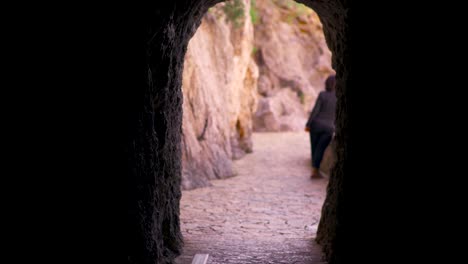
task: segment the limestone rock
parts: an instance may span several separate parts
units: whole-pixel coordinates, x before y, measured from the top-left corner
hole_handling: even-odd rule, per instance
[[[217,179],[233,176],[232,159],[236,159],[241,157],[252,150],[251,136],[252,132],[252,116],[255,111],[257,102],[257,89],[258,69],[251,56],[253,45],[253,26],[249,18],[249,9],[244,7],[245,21],[239,28],[228,21],[222,11],[222,5],[217,5],[208,11],[196,33],[190,41],[185,59],[183,75],[183,118],[182,163],[183,167],[182,186],[185,190],[209,185],[208,179]],[[250,0],[242,0],[246,7],[250,7]]]
[[[305,122],[299,126],[298,122],[311,111],[319,92],[324,89],[324,82],[328,75],[335,72],[331,66],[331,53],[327,46],[318,15],[312,10],[291,0],[256,0],[255,7],[259,15],[259,21],[255,26],[255,59],[259,68],[258,92],[261,98],[262,106],[257,110],[254,127],[256,131],[298,131],[304,129]],[[302,109],[301,115],[294,111],[288,113],[271,111],[267,115],[264,104],[273,104],[273,102],[267,103],[262,99],[278,96],[276,92],[283,89],[294,91],[295,96],[290,96],[286,99],[291,108]],[[277,123],[282,119],[281,125],[267,123],[271,122]],[[287,120],[291,121],[288,125]]]

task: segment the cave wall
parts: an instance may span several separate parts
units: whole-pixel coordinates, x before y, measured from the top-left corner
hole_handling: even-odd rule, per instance
[[[132,94],[128,116],[128,135],[126,148],[128,157],[127,190],[127,233],[128,263],[170,263],[181,251],[183,244],[179,220],[179,209],[181,177],[182,81],[183,63],[188,44],[207,9],[220,1],[192,1],[178,0],[170,3],[155,1],[146,4],[142,18],[145,34],[139,40],[141,44],[140,56],[146,56],[146,64],[134,66],[141,68],[142,73],[136,87],[132,87]],[[343,177],[347,164],[346,132],[349,125],[346,120],[347,93],[346,86],[349,77],[346,59],[348,30],[345,8],[347,1],[300,1],[314,9],[321,19],[328,45],[333,54],[332,61],[333,67],[337,72],[337,94],[338,98],[336,147],[337,151],[337,163],[332,172],[318,233],[318,240],[323,246],[329,263],[340,263],[342,234],[342,225]]]

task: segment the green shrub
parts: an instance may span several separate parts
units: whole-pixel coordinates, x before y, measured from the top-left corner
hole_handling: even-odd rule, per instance
[[[252,55],[253,55],[256,56],[254,55],[258,52],[258,48],[254,46],[252,49]]]
[[[255,25],[258,24],[259,20],[259,16],[258,11],[256,8],[256,4],[255,0],[252,0],[251,2],[250,11],[249,11],[252,23]]]
[[[300,90],[297,92],[298,98],[299,96],[300,102],[301,104],[305,104],[305,97],[304,93]]]
[[[226,1],[223,7],[222,8],[224,12],[226,15],[227,20],[228,20],[237,28],[243,25],[244,19],[245,21],[244,12],[244,5],[242,1],[240,0],[229,0],[231,1]]]
[[[287,23],[291,23],[298,17],[305,15],[307,15],[313,12],[310,8],[301,3],[298,3],[292,0],[274,0],[275,4],[283,8],[290,10],[290,13],[287,15],[286,20]]]

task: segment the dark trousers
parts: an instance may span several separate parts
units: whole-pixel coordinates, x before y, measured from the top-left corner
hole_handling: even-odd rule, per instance
[[[331,141],[333,133],[329,132],[316,132],[310,131],[311,149],[312,166],[318,169],[323,158],[324,153],[327,147]]]

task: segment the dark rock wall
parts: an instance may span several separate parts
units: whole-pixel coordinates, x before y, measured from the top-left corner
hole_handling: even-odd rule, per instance
[[[142,17],[146,34],[140,39],[141,45],[140,55],[146,57],[146,65],[134,65],[141,69],[141,78],[133,88],[129,103],[127,151],[128,157],[127,195],[127,211],[128,263],[171,263],[175,256],[179,254],[183,244],[180,230],[179,213],[181,170],[182,79],[183,62],[188,43],[206,10],[219,1],[196,1],[178,0],[164,3],[153,1],[145,7]],[[318,240],[323,246],[330,263],[340,263],[341,233],[343,199],[343,182],[347,164],[346,136],[348,125],[346,121],[348,92],[345,87],[349,77],[347,69],[346,42],[348,34],[343,1],[332,0],[328,1],[303,1],[320,15],[328,44],[333,54],[333,67],[337,72],[337,94],[338,98],[336,146],[337,150],[337,166],[333,169],[318,234]]]

